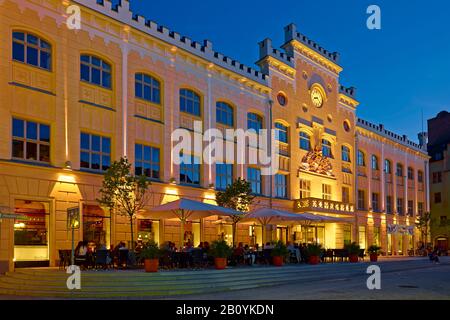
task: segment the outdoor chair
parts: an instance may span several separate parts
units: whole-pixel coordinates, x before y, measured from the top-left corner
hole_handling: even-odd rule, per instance
[[[326,262],[327,260],[333,262],[334,260],[334,255],[333,250],[329,249],[327,249],[324,254],[324,261]]]
[[[365,249],[360,249],[360,251],[358,255],[359,259],[360,260],[364,261],[365,253]]]
[[[333,250],[334,254],[334,257],[335,261],[338,261],[338,259],[342,262],[344,259],[345,252],[344,251],[346,250],[342,249],[335,249]]]
[[[65,270],[65,267],[70,265],[70,255],[67,254],[67,250],[58,250],[59,254],[59,268],[60,270],[62,266]]]
[[[195,268],[204,268],[207,264],[207,260],[206,262],[204,258],[203,251],[200,249],[194,249],[191,254],[192,256],[192,266]]]
[[[95,261],[94,268],[102,267],[103,269],[107,269],[108,265],[107,261],[108,255],[108,250],[97,250],[95,258]]]

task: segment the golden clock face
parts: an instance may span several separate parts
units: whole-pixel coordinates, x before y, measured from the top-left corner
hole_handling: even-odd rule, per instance
[[[317,88],[313,88],[311,92],[311,98],[313,105],[319,108],[323,105],[323,97],[321,93]]]

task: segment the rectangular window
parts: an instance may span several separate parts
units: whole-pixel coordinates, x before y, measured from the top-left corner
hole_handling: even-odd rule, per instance
[[[387,196],[386,199],[386,213],[392,213],[392,198],[391,196]]]
[[[311,193],[311,182],[308,180],[300,179],[300,199],[302,199],[309,198]]]
[[[408,200],[408,209],[407,213],[410,215],[411,215],[415,214],[413,213],[414,201],[412,200]]]
[[[418,214],[419,216],[423,215],[424,207],[424,206],[423,202],[418,202]]]
[[[191,155],[180,155],[181,159],[180,168],[180,183],[195,185],[200,185],[200,161],[198,157]]]
[[[403,199],[404,198],[397,198],[397,211],[399,215],[400,213],[400,215],[404,214]]]
[[[247,181],[250,182],[252,191],[255,194],[261,194],[262,192],[262,182],[261,173],[260,169],[249,167],[247,169]]]
[[[224,190],[228,187],[227,186],[232,184],[233,180],[233,165],[231,164],[217,163],[216,166],[216,186],[215,184],[216,189],[220,190]]]
[[[160,149],[140,144],[135,144],[135,175],[144,175],[151,179],[160,180]]]
[[[438,193],[434,193],[434,203],[441,203],[441,194],[439,191]]]
[[[359,237],[359,244],[361,249],[365,249],[366,247],[366,227],[364,226],[360,226],[358,227]]]
[[[422,171],[418,171],[418,182],[421,183],[423,182],[423,172]]]
[[[379,212],[379,194],[377,193],[372,193],[372,210],[375,212]]]
[[[331,200],[332,198],[331,189],[331,185],[326,184],[322,184],[322,198],[327,200]]]
[[[441,183],[442,181],[442,172],[433,172],[432,177],[433,184]]]
[[[81,132],[80,137],[80,168],[98,171],[106,171],[110,167],[111,159],[111,138]]]
[[[414,178],[414,172],[413,168],[409,167],[408,168],[408,180],[413,180]]]
[[[342,187],[342,202],[346,203],[350,203],[350,195],[349,188],[347,187]]]
[[[288,176],[283,174],[276,174],[275,177],[275,181],[276,197],[281,198],[287,198],[288,188]]]
[[[13,118],[12,123],[12,158],[16,159],[39,162],[46,163],[50,163],[50,126],[40,123]]]
[[[343,230],[344,244],[345,245],[351,244],[352,240],[352,226],[348,224],[346,224],[343,226]]]
[[[358,210],[365,210],[365,191],[363,190],[358,190]]]

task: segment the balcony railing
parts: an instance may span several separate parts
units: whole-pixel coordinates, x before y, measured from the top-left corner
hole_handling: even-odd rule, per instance
[[[353,213],[355,209],[353,204],[335,201],[323,199],[315,198],[305,198],[301,199],[295,200],[294,205],[294,211],[299,212],[312,211],[332,213]]]

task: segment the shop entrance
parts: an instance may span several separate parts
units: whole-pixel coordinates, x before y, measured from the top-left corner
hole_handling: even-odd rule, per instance
[[[282,227],[278,226],[277,229],[276,233],[277,239],[278,241],[282,241],[283,243],[287,243],[289,241],[288,236],[288,228],[286,227]]]
[[[436,239],[435,244],[441,251],[443,251],[447,252],[448,250],[448,239],[444,237],[440,237]]]
[[[48,246],[49,238],[49,217],[50,207],[48,202],[33,201],[27,200],[15,200],[15,213],[22,216],[14,222],[14,260],[16,268],[25,267],[36,267],[49,266],[49,250]]]

